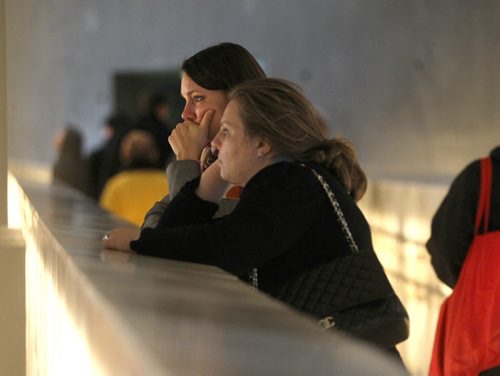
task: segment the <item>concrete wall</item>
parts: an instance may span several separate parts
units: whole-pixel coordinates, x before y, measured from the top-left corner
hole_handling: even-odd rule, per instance
[[[54,157],[50,140],[68,120],[77,124],[84,130],[89,149],[100,140],[100,122],[110,110],[112,103],[111,75],[116,71],[172,68],[197,50],[219,41],[235,41],[243,44],[259,58],[269,75],[290,79],[302,85],[311,100],[327,114],[332,134],[341,134],[353,139],[363,163],[372,176],[381,175],[411,176],[417,178],[454,175],[471,159],[482,155],[500,141],[500,76],[496,71],[500,63],[500,50],[497,43],[500,33],[500,2],[493,0],[471,1],[439,0],[404,1],[400,0],[240,0],[168,0],[7,0],[7,48],[9,144],[9,157],[50,163]]]

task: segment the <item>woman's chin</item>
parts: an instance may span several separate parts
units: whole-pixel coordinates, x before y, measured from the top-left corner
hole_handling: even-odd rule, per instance
[[[225,181],[226,182],[230,182],[230,181],[226,174],[224,174],[224,173],[221,169],[220,175],[221,179]]]
[[[225,175],[222,169],[221,170],[220,176],[222,180],[230,184],[237,185],[231,177],[226,174]]]

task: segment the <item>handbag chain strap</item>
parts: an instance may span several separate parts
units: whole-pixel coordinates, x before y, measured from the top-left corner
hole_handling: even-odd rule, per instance
[[[322,175],[312,168],[302,163],[301,162],[300,166],[310,169],[323,188],[336,214],[338,223],[340,224],[341,229],[345,236],[347,242],[352,253],[358,253],[359,249],[353,237],[339,203],[336,197],[331,188]],[[253,289],[258,290],[258,269],[254,267],[249,274],[249,278],[251,285]]]
[[[317,171],[310,167],[309,167],[315,176],[322,186],[327,195],[334,210],[336,214],[338,223],[339,223],[344,234],[347,242],[352,253],[358,253],[359,249],[353,237],[343,213],[341,209],[337,199],[330,186],[326,181],[323,176],[318,173]],[[329,315],[322,318],[318,321],[318,325],[325,330],[327,330],[335,326],[336,322],[334,316]],[[300,166],[308,167],[303,164]]]
[[[322,175],[321,175],[314,169],[309,167],[315,176],[322,186],[328,197],[333,208],[335,212],[342,231],[344,234],[347,242],[352,253],[359,253],[359,248],[355,242],[346,220],[339,203],[329,185],[326,181]],[[308,167],[303,164],[302,163],[301,166]]]

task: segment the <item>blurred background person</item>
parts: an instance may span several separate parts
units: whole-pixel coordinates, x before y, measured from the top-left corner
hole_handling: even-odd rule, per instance
[[[122,140],[120,150],[120,156],[124,169],[108,180],[104,187],[99,201],[101,206],[120,217],[139,226],[143,222],[145,214],[152,205],[168,193],[168,186],[163,170],[157,168],[160,155],[156,141],[151,133],[144,130],[135,129],[128,132]]]
[[[83,138],[79,130],[74,125],[69,125],[58,133],[54,139],[53,146],[56,153],[56,160],[52,169],[52,177],[54,182],[62,182],[88,195],[90,190],[88,166],[85,158],[82,153]]]
[[[90,181],[90,195],[97,201],[107,180],[121,169],[120,152],[120,144],[125,134],[130,128],[129,121],[125,115],[118,114],[114,114],[107,117],[103,123],[102,127],[103,141],[100,145],[89,154],[88,158]]]
[[[172,130],[172,126],[167,121],[171,111],[169,98],[163,94],[153,93],[148,100],[147,113],[140,117],[134,128],[146,130],[154,136],[160,154],[157,162],[158,168],[165,168],[168,160],[172,155],[172,149],[168,141],[168,138]]]

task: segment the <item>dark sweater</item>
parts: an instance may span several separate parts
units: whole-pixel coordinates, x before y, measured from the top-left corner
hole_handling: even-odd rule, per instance
[[[476,160],[468,165],[453,181],[447,194],[433,218],[431,230],[431,236],[427,244],[427,248],[432,258],[432,265],[438,276],[444,283],[453,288],[457,281],[463,263],[473,238],[477,204],[479,199],[480,185],[480,161]],[[489,231],[500,230],[500,147],[496,147],[490,154],[492,161],[492,181]]]
[[[199,183],[199,178],[187,183],[166,209],[156,229],[145,228],[139,239],[131,243],[131,248],[141,254],[173,259],[214,265],[238,276],[244,276],[255,267],[259,268],[259,289],[268,291],[294,274],[314,265],[349,252],[349,248],[332,207],[322,187],[310,170],[293,162],[282,162],[270,166],[257,173],[247,184],[234,211],[225,217],[212,219],[218,205],[199,199],[194,192]],[[315,169],[327,179],[340,204],[355,240],[360,248],[371,247],[370,229],[362,213],[335,177],[315,164]]]

